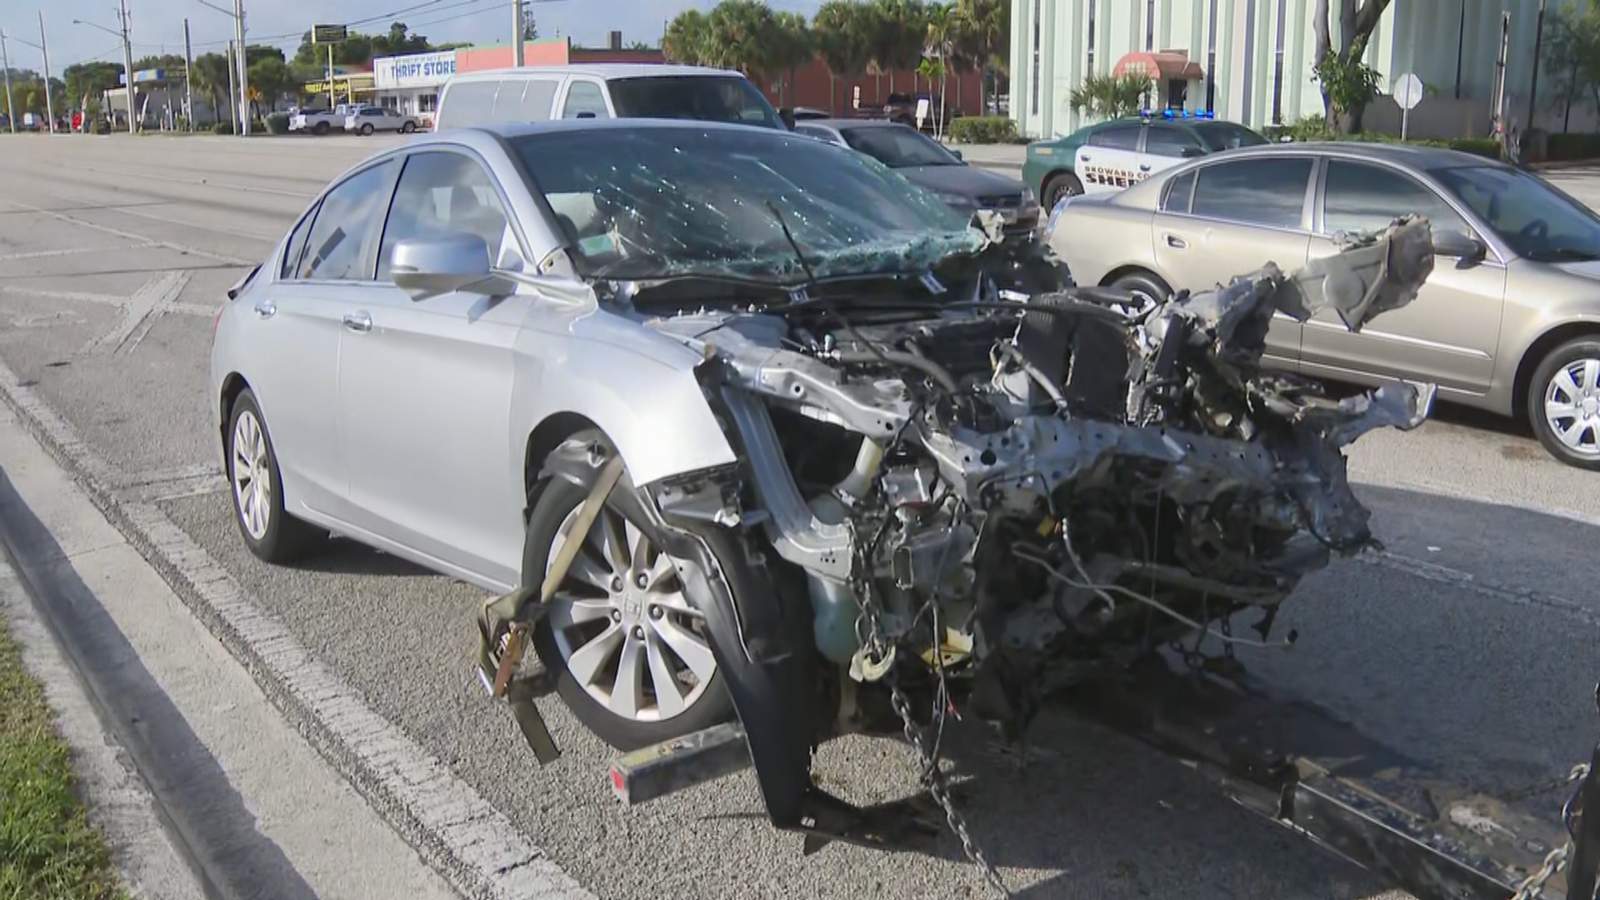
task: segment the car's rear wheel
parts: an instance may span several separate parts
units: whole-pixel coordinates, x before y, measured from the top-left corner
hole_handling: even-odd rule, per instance
[[[1569,465],[1600,471],[1600,338],[1589,337],[1570,341],[1558,347],[1547,356],[1536,371],[1530,384],[1527,404],[1530,423],[1541,442],[1552,455]]]
[[[374,133],[375,127],[370,123],[365,123],[360,127],[359,132],[362,136],[369,136]]]
[[[1154,274],[1140,271],[1123,275],[1108,285],[1115,289],[1126,291],[1133,295],[1137,303],[1135,308],[1140,311],[1148,309],[1165,302],[1172,294],[1171,289]]]
[[[416,127],[414,123],[408,121],[402,124],[400,131],[407,134],[414,132]]]
[[[535,635],[535,647],[545,668],[556,675],[557,691],[574,715],[599,737],[617,749],[633,749],[688,734],[730,719],[734,711],[714,658],[704,616],[688,598],[679,575],[680,562],[661,550],[648,523],[635,522],[609,502],[591,528]],[[588,489],[556,477],[541,492],[529,516],[525,538],[522,580],[526,586],[539,586],[557,552],[574,529]]]
[[[1050,176],[1045,182],[1042,189],[1044,209],[1047,215],[1052,211],[1060,200],[1066,197],[1081,195],[1084,191],[1081,181],[1073,174],[1069,172],[1063,172]]]
[[[248,548],[254,555],[269,563],[286,563],[301,558],[322,542],[327,533],[289,515],[285,510],[280,468],[269,432],[252,392],[247,388],[239,394],[231,408],[226,449],[227,475],[239,530]]]

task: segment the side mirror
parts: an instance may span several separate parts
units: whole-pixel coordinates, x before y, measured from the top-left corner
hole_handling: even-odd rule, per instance
[[[1435,255],[1458,258],[1463,264],[1471,264],[1483,260],[1488,250],[1482,241],[1462,231],[1451,229],[1441,229],[1433,232],[1432,238]]]
[[[779,116],[785,127],[790,131],[794,131],[796,127],[796,120],[793,109],[788,107],[785,107],[779,110]]]
[[[963,160],[964,162],[964,157],[962,151],[958,149],[950,148],[949,151],[957,160]]]
[[[474,288],[474,292],[492,296],[511,292],[512,286],[492,273],[487,243],[479,236],[466,233],[453,233],[446,236],[400,240],[393,248],[390,269],[393,282],[417,301],[442,294]]]

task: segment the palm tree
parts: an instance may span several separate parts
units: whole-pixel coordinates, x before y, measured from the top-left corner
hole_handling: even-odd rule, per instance
[[[794,81],[795,68],[813,59],[815,51],[813,36],[804,17],[798,13],[780,12],[773,17],[772,34],[769,43],[768,61],[771,66],[785,75],[780,95],[780,105],[790,105],[789,92]]]
[[[677,15],[666,28],[662,41],[662,49],[665,57],[670,61],[693,65],[701,64],[704,60],[704,47],[708,30],[707,17],[697,9],[689,9]]]
[[[976,60],[986,84],[990,70],[1004,72],[1008,65],[1007,54],[1010,26],[1010,3],[1006,0],[957,0],[957,15],[961,23],[960,30],[967,55]]]
[[[817,49],[829,69],[830,79],[830,111],[837,111],[834,101],[834,78],[854,79],[866,71],[870,56],[867,31],[870,12],[867,7],[849,0],[830,0],[822,4],[813,18],[812,31]]]
[[[937,65],[930,65],[931,60],[925,60],[919,67],[930,80],[937,78],[939,85],[939,98],[940,106],[935,128],[936,136],[941,135],[947,115],[947,92],[946,77],[949,67],[948,62],[953,54],[954,39],[959,29],[959,21],[953,3],[936,3],[928,6],[925,12],[927,47],[937,55]]]
[[[747,74],[769,74],[773,66],[773,37],[777,29],[772,11],[762,0],[722,0],[708,15],[706,38],[702,45],[703,61],[707,65],[739,70]]]

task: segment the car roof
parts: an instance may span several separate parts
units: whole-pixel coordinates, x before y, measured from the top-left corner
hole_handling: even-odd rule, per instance
[[[682,65],[643,63],[598,63],[552,66],[531,66],[473,71],[453,75],[450,81],[501,80],[505,79],[557,75],[584,75],[605,80],[641,77],[715,76],[744,78],[743,74],[737,71],[707,67]]]
[[[1500,162],[1478,155],[1450,149],[1423,145],[1353,141],[1321,141],[1268,144],[1222,151],[1203,158],[1208,163],[1236,157],[1313,153],[1339,157],[1384,161],[1423,170],[1432,170],[1478,165],[1503,166]]]
[[[809,125],[832,128],[836,130],[862,128],[909,128],[909,126],[886,119],[824,118],[826,119],[806,119],[797,121],[797,127]]]
[[[606,119],[557,119],[534,122],[493,122],[447,129],[431,134],[430,141],[448,141],[452,134],[481,133],[504,139],[509,139],[532,135],[590,131],[625,131],[687,129],[725,131],[736,134],[760,133],[777,136],[794,136],[793,132],[781,129],[755,126],[747,124],[690,119],[621,118]]]

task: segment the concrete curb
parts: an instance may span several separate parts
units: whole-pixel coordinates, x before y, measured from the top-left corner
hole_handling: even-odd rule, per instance
[[[483,898],[530,898],[585,897],[589,894],[519,832],[509,819],[395,726],[367,706],[360,696],[313,656],[278,619],[255,605],[234,579],[152,502],[119,502],[113,492],[118,481],[110,465],[4,363],[0,361],[0,395],[43,448],[71,474],[93,504],[160,574],[185,605],[250,673],[266,696],[375,810],[462,893]]]

